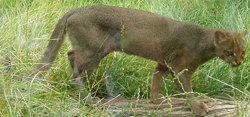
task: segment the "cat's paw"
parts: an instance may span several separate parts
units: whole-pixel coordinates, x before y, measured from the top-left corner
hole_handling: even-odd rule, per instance
[[[153,103],[159,104],[160,103],[166,100],[164,96],[162,94],[158,94],[158,96],[152,99]]]
[[[191,105],[191,107],[193,111],[196,116],[205,116],[207,114],[208,110],[208,108],[207,106],[204,102],[200,101],[202,102],[195,100],[190,103]]]

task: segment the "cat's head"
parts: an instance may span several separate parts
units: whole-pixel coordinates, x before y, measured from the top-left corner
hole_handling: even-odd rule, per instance
[[[236,67],[242,64],[244,60],[245,55],[246,47],[245,39],[244,38],[247,32],[247,30],[244,31],[240,33],[232,32],[220,31],[216,31],[215,34],[215,47],[216,55],[220,58],[224,60],[229,64],[234,67]]]

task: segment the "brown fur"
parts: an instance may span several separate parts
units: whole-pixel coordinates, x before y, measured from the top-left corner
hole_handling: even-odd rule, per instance
[[[228,63],[235,67],[240,65],[243,63],[246,47],[244,36],[246,35],[246,31],[239,33],[230,30],[207,28],[203,27],[187,22],[176,21],[160,15],[144,11],[139,10],[115,7],[98,5],[73,9],[65,14],[56,26],[46,50],[40,62],[36,68],[36,70],[41,71],[48,70],[55,59],[64,39],[65,35],[67,31],[74,50],[68,53],[71,65],[74,72],[73,79],[80,88],[84,88],[84,82],[96,67],[101,60],[112,51],[121,51],[130,54],[153,60],[158,63],[155,70],[155,74],[153,77],[151,97],[156,104],[162,101],[159,97],[163,97],[158,92],[164,78],[171,72],[165,64],[166,61],[176,74],[185,69],[189,69],[179,77],[180,84],[176,78],[175,83],[180,92],[193,92],[191,80],[192,75],[199,66],[212,58],[217,56],[224,60]],[[191,107],[196,115],[205,115],[207,110],[205,103],[192,100],[195,96],[191,93],[187,94],[187,95],[191,102],[190,103]],[[180,82],[183,85],[182,89]]]

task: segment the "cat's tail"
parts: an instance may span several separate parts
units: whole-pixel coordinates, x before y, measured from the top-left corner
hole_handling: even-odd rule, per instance
[[[52,63],[55,59],[58,54],[59,51],[65,39],[66,32],[66,28],[67,20],[70,16],[74,14],[73,12],[68,12],[60,19],[55,28],[50,38],[49,42],[43,55],[43,56],[38,64],[34,70],[31,71],[34,73],[35,73],[39,71],[45,71],[49,69],[50,69]]]

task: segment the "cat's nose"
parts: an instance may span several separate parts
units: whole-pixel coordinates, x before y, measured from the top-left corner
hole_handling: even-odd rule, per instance
[[[241,63],[243,62],[237,61],[235,62],[239,65],[243,64]]]

